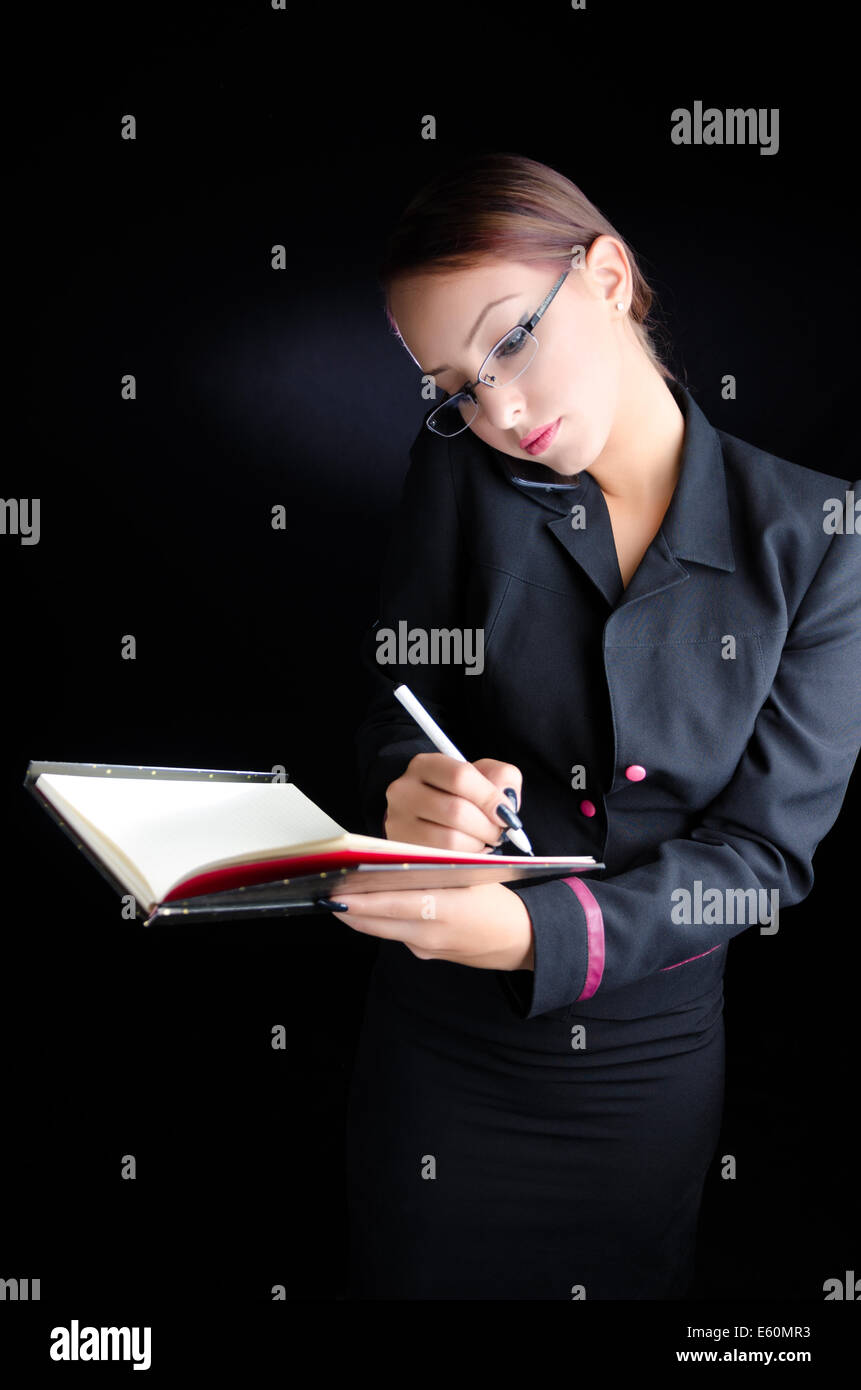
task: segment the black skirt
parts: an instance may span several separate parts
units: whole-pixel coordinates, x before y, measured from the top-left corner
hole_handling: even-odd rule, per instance
[[[723,980],[701,997],[661,1015],[628,1019],[578,1018],[577,1005],[529,1020],[516,1018],[496,973],[440,961],[418,961],[400,942],[381,942],[371,980],[352,1081],[347,1120],[347,1148],[350,1249],[349,1297],[356,1299],[682,1299],[693,1275],[696,1229],[705,1177],[718,1143],[724,1092]]]

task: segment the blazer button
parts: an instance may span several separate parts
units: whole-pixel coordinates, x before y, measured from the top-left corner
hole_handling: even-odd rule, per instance
[[[580,809],[583,814],[588,817],[593,817],[596,813],[596,808],[591,801],[585,799],[580,802]]]
[[[626,778],[632,781],[637,782],[642,780],[647,776],[645,768],[638,764],[628,765],[625,771]]]

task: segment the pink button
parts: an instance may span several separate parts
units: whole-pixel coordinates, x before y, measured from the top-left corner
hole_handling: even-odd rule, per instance
[[[587,799],[580,802],[580,809],[583,814],[588,817],[593,817],[596,813],[596,809],[593,803]]]
[[[636,782],[643,780],[647,776],[645,768],[638,764],[634,764],[626,767],[625,776],[630,780]]]

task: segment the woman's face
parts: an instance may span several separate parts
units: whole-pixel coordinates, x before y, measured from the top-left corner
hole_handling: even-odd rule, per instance
[[[625,364],[638,342],[625,314],[616,308],[617,301],[631,304],[630,265],[618,240],[602,234],[594,241],[580,267],[572,270],[532,331],[540,346],[523,375],[498,389],[480,383],[473,389],[480,408],[468,428],[493,447],[521,461],[530,457],[564,475],[587,469],[603,451],[614,421]],[[533,314],[567,266],[554,262],[531,264],[488,257],[474,268],[442,274],[419,273],[398,278],[390,290],[390,308],[401,335],[424,375],[433,375],[441,400],[443,391],[451,395],[475,380],[484,358],[507,331]],[[561,423],[549,445],[536,455],[521,448],[520,440],[560,419]]]

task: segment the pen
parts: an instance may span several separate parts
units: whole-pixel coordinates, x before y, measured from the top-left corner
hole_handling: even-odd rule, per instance
[[[468,761],[446,735],[405,684],[401,684],[394,688],[395,695],[439,751],[463,762]],[[522,827],[522,823],[516,813],[503,804],[496,809],[510,827],[503,833],[517,848],[530,855],[535,855],[532,847]]]

